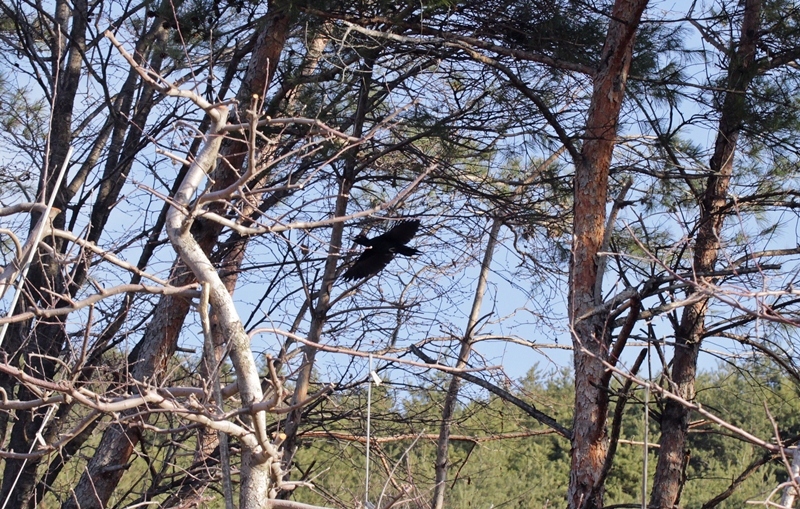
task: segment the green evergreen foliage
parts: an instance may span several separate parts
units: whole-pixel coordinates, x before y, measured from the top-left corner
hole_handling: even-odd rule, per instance
[[[516,407],[496,397],[467,390],[471,396],[458,407],[450,457],[451,478],[446,507],[462,509],[486,507],[563,507],[570,467],[570,442],[547,430]],[[385,385],[373,389],[371,502],[375,503],[385,489],[384,500],[389,499],[402,488],[414,491],[424,502],[432,490],[435,426],[442,392],[433,386],[408,392]],[[765,408],[769,409],[784,441],[800,434],[798,387],[779,370],[759,359],[733,364],[724,364],[699,376],[698,401],[708,410],[767,441],[775,435]],[[337,410],[349,418],[315,426],[311,430],[343,433],[339,439],[325,438],[322,432],[304,440],[297,457],[298,466],[315,485],[314,495],[303,499],[329,505],[336,501],[350,505],[364,498],[364,444],[351,438],[364,436],[366,389],[358,388],[335,397]],[[687,482],[681,498],[681,507],[699,507],[723,491],[752,463],[763,458],[766,452],[696,415],[692,416],[691,458],[686,470]],[[620,443],[605,487],[608,505],[640,503],[642,484],[644,421],[643,388],[635,388],[625,410]],[[566,370],[543,375],[535,368],[514,385],[513,393],[564,423],[569,424],[572,411],[572,377]],[[751,475],[734,494],[719,505],[720,509],[742,507],[746,501],[761,499],[787,476],[779,458],[773,458]],[[657,451],[659,403],[658,394],[650,394],[649,480],[651,484]]]
[[[18,144],[30,146],[45,135],[46,107],[45,101],[41,99],[37,100],[31,97],[28,90],[15,84],[13,79],[13,74],[0,73],[0,139],[7,145]],[[24,197],[30,200],[35,186],[35,176],[31,169],[20,163],[1,150],[2,158],[0,164],[0,206],[7,205]],[[2,29],[3,19],[0,17],[0,33]]]

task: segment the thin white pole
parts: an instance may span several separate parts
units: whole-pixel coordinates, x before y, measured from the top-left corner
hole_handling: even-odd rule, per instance
[[[31,443],[28,454],[32,454],[35,447],[38,445],[46,446],[47,445],[41,433],[49,421],[56,409],[56,405],[49,406],[40,426]],[[28,458],[25,458],[20,466],[10,490],[0,509],[6,509],[14,490],[27,463]]]
[[[371,353],[369,356],[368,379],[367,408],[366,435],[366,454],[365,477],[365,507],[369,507],[370,468],[370,445],[371,423],[371,391],[372,385],[373,357]]]
[[[73,147],[70,146],[54,187],[53,192],[48,202],[46,209],[42,214],[37,230],[33,232],[34,238],[22,269],[18,275],[18,279],[19,283],[15,285],[15,292],[7,316],[12,316],[23,285],[37,249],[45,230],[45,226],[53,206],[54,202],[73,152]],[[55,406],[50,406],[47,411],[37,432],[29,450],[30,455],[38,443],[45,445],[41,434],[55,410]],[[5,509],[24,469],[27,462],[27,458],[25,458],[18,471],[8,495],[2,504],[2,509]],[[0,329],[0,345],[2,345],[8,326],[8,322],[5,322]],[[44,194],[41,201],[44,201]]]
[[[9,307],[7,317],[12,317],[21,292],[21,288],[26,278],[39,244],[46,228],[46,224],[53,206],[54,202],[73,152],[73,147],[70,146],[49,200],[45,211],[43,212],[36,231],[31,233],[34,237],[34,241],[31,245],[22,269],[18,275],[18,282],[15,286],[15,292]],[[8,321],[0,327],[0,345],[1,347],[8,328]],[[42,195],[42,202],[46,198]]]
[[[643,451],[643,464],[642,487],[642,509],[647,509],[647,494],[648,472],[648,451],[649,429],[649,413],[648,409],[649,399],[649,385],[645,385],[644,404],[644,435],[643,440],[644,444]]]

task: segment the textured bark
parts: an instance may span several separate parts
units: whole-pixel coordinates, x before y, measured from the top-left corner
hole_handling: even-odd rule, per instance
[[[105,166],[90,217],[91,228],[85,240],[97,243],[104,231],[105,226],[129,174],[132,165],[141,148],[144,136],[142,131],[153,108],[155,92],[150,86],[141,87],[138,73],[134,69],[130,69],[129,74],[118,95],[109,113],[113,120],[113,127]],[[138,62],[144,62],[147,55],[153,54],[147,65],[155,72],[160,72],[164,58],[164,45],[169,34],[162,23],[156,22],[137,43],[134,55]],[[74,277],[75,292],[84,283],[89,264],[78,264]],[[136,93],[141,91],[141,95],[133,108]],[[72,182],[71,187],[75,188],[78,182]]]
[[[49,134],[49,152],[46,159],[47,165],[39,180],[38,197],[42,201],[56,193],[55,208],[65,210],[62,189],[55,189],[58,173],[67,156],[72,137],[73,110],[82,68],[82,56],[86,49],[87,7],[86,0],[75,0],[71,10],[67,2],[57,2],[54,21],[64,29],[53,41],[51,50],[57,58],[53,58],[52,109],[53,120]],[[33,328],[31,323],[8,330],[17,337],[11,339],[5,350],[16,357],[20,346],[25,354],[39,354],[57,356],[67,338],[60,319],[40,324]],[[38,467],[41,461],[5,460],[0,500],[9,507],[27,507],[31,502],[35,492]],[[42,307],[54,306],[59,301],[52,296],[63,294],[65,283],[59,272],[59,263],[47,254],[35,261],[29,273],[28,284],[32,294],[37,295]],[[28,453],[36,433],[41,431],[47,409],[18,412],[9,440],[9,450]],[[57,368],[57,363],[40,357],[26,357],[25,370],[36,370],[39,377],[52,378]],[[17,397],[26,399],[36,397],[26,387],[19,386]],[[61,228],[66,223],[63,212],[54,219],[54,227]],[[5,378],[0,384],[10,389],[16,382]],[[31,220],[31,232],[39,218],[39,213],[33,213]],[[56,241],[52,246],[59,251],[61,243]],[[47,294],[45,289],[53,293]]]
[[[344,228],[344,222],[338,222],[332,225],[329,251],[325,266],[322,285],[316,303],[311,310],[311,323],[309,327],[308,340],[316,344],[320,342],[330,306],[330,291],[334,282]],[[307,399],[317,350],[309,346],[302,347],[303,355],[303,362],[299,370],[291,404],[296,405]],[[298,407],[289,414],[286,420],[285,427],[286,439],[284,443],[285,463],[289,463],[297,444],[297,435],[302,419],[303,409]],[[343,217],[346,213],[350,191],[354,181],[352,167],[345,172],[345,176],[341,181],[334,212],[334,217]]]
[[[109,114],[115,120],[104,127],[91,152],[78,173],[67,186],[63,186],[59,192],[63,195],[63,202],[67,203],[84,183],[91,168],[96,165],[103,148],[108,140],[106,132],[110,133],[110,144],[102,182],[98,190],[90,218],[91,227],[85,239],[90,242],[97,242],[103,233],[114,204],[118,199],[133,161],[139,150],[143,134],[140,126],[144,126],[152,108],[154,91],[148,87],[138,101],[135,108],[136,114],[130,119],[134,96],[139,86],[136,72],[132,69]],[[157,72],[163,60],[163,53],[160,49],[168,34],[162,23],[156,23],[150,31],[140,40],[136,50],[137,56],[146,55],[154,51],[154,57],[148,65]],[[85,283],[89,263],[78,263],[71,275],[67,294],[73,297]],[[46,439],[57,435],[59,419],[54,419],[45,434]],[[33,467],[37,461],[29,461],[28,465]],[[59,409],[59,414],[63,411],[69,411],[65,408]],[[50,470],[54,475],[58,470]],[[129,130],[129,126],[136,126]]]
[[[126,423],[125,425],[113,424],[105,431],[97,448],[72,494],[62,505],[62,509],[95,508],[99,509],[104,507],[127,469],[127,465],[140,438],[140,427],[135,424]],[[173,296],[167,296],[160,300],[155,309],[153,319],[148,323],[142,339],[129,356],[131,378],[143,380],[166,371],[167,363],[175,352],[176,340],[191,303],[186,299]],[[194,280],[194,276],[181,266],[182,273],[177,275],[174,280],[178,283],[187,284]],[[127,414],[138,413],[138,410],[133,410]]]
[[[135,425],[120,426],[115,424],[105,432],[100,445],[75,489],[74,494],[61,507],[68,509],[104,507],[119,483],[139,437],[139,427]],[[156,307],[153,318],[148,325],[142,338],[130,355],[130,362],[134,365],[130,373],[135,379],[142,380],[164,371],[166,364],[175,352],[178,337],[190,308],[191,303],[183,298],[163,295]],[[277,13],[270,18],[278,21],[278,29],[272,33],[272,25],[267,23],[259,36],[258,43],[278,46],[266,49],[260,46],[255,47],[247,76],[253,79],[266,79],[273,74],[286,39],[288,22],[283,14]],[[221,228],[212,222],[208,227],[201,228],[198,242],[203,252],[210,252],[217,242]],[[242,164],[247,147],[241,142],[226,144],[223,156],[227,156],[229,164]],[[178,258],[173,267],[174,284],[189,284],[197,279]],[[212,190],[222,189],[231,183],[236,177],[227,164],[219,164],[217,168],[218,178]],[[237,97],[244,97],[247,105],[251,89],[267,89],[268,83],[254,81],[243,85]],[[269,73],[257,70],[266,67],[263,60],[258,60],[259,56],[269,59]]]
[[[611,335],[604,313],[591,313],[601,303],[602,295],[595,290],[601,288],[603,275],[599,273],[597,255],[604,241],[609,169],[617,131],[618,119],[623,99],[635,34],[647,0],[618,0],[614,6],[594,85],[582,150],[576,165],[574,188],[573,256],[570,274],[569,314],[574,346],[575,392],[571,469],[568,496],[569,509],[602,508],[604,490],[597,486],[607,453],[606,421],[608,408],[608,393],[602,385],[605,369],[602,362],[607,358]]]
[[[219,269],[224,284],[229,293],[233,294],[240,271],[239,270],[245,258],[250,238],[234,232],[217,253],[221,258]],[[171,497],[163,506],[167,507],[180,506],[185,507],[193,501],[202,502],[205,488],[212,477],[208,476],[202,479],[188,479],[177,494]],[[208,464],[215,451],[223,448],[218,432],[202,429],[198,433],[198,446],[195,456],[195,463]],[[308,54],[300,71],[301,76],[308,76],[316,69],[323,50],[329,39],[326,35],[318,35],[311,43]],[[243,216],[253,215],[258,216],[295,191],[287,189],[272,194],[256,209],[248,204],[239,210]],[[225,339],[220,333],[220,328],[212,316],[212,335],[214,347],[219,350],[217,356],[221,358]],[[295,181],[311,167],[304,167],[292,176],[291,181]],[[289,110],[294,108],[293,93],[286,95]],[[269,177],[265,174],[260,181],[251,186],[256,188],[263,186]],[[274,22],[279,22],[286,29],[288,24],[284,18],[274,18]],[[276,43],[275,37],[259,39]],[[201,375],[208,380],[204,365]],[[230,143],[226,148],[230,151],[234,146]],[[225,461],[221,453],[218,461]],[[266,78],[266,73],[258,75]],[[282,35],[287,36],[285,30]]]
[[[123,86],[116,107],[111,150],[91,218],[93,227],[90,233],[89,241],[95,241],[103,230],[113,203],[117,200],[142,138],[141,130],[153,105],[153,91],[148,88],[137,102],[135,115],[131,123],[128,119],[133,97],[137,88],[137,73],[132,70]],[[126,466],[140,437],[138,426],[114,424],[104,432],[100,445],[89,463],[88,468],[76,486],[72,496],[65,501],[62,507],[68,508],[83,507],[103,507],[126,470]],[[155,308],[153,320],[149,323],[141,340],[129,357],[131,364],[130,373],[134,379],[143,380],[165,370],[167,360],[174,354],[175,342],[190,304],[186,299],[174,296],[164,296]],[[140,57],[149,53],[167,38],[168,33],[158,21],[153,28],[137,43],[136,56]],[[193,281],[193,276],[182,267],[176,266],[173,270],[174,283],[189,284]],[[149,66],[157,70],[163,58],[160,51],[155,51]],[[78,281],[83,279],[82,269],[78,270]],[[130,123],[133,129],[126,129]]]
[[[448,454],[453,414],[457,402],[461,379],[457,376],[452,376],[443,405],[442,416],[436,450],[434,491],[432,499],[432,509],[443,509],[444,501],[448,470]],[[502,223],[499,219],[494,219],[491,228],[481,268],[471,311],[462,341],[456,368],[464,368],[467,364],[471,351],[476,326],[480,317],[480,312],[487,285],[490,268],[500,228]]]
[[[46,180],[48,193],[58,192],[57,206],[63,207],[85,183],[86,177],[90,175],[111,135],[111,154],[107,159],[103,183],[94,204],[88,241],[96,241],[102,234],[112,206],[117,200],[128,169],[138,149],[142,134],[138,128],[128,131],[131,106],[137,88],[136,81],[129,79],[123,87],[109,113],[116,121],[109,120],[101,129],[80,169],[69,183],[56,190],[51,186],[56,165],[60,166],[71,140],[72,114],[74,98],[80,79],[86,45],[84,35],[86,28],[86,2],[77,2],[72,10],[61,4],[57,5],[55,23],[67,29],[71,19],[69,37],[57,37],[52,50],[62,56],[65,48],[69,48],[65,67],[59,70],[53,112],[54,121],[50,132],[51,162],[40,183],[40,191]],[[36,482],[36,473],[41,459],[30,459],[25,464],[25,470],[16,482],[10,503],[34,506],[61,470],[63,462],[55,460],[47,470],[47,481],[38,483],[35,497],[31,495],[29,482]],[[54,295],[74,296],[84,283],[88,264],[76,264],[76,269],[70,276],[68,287],[58,279],[57,265],[48,263],[45,257],[45,263],[31,273],[31,286],[42,287],[48,285]],[[66,341],[60,322],[39,325],[33,331],[25,348],[27,353],[44,353],[56,356]],[[11,438],[20,448],[42,425],[41,416],[33,413],[20,413]],[[144,94],[139,100],[133,122],[137,126],[144,125],[152,104],[152,91]],[[137,54],[148,54],[155,40],[165,38],[166,32],[160,24],[145,36],[137,47]],[[64,421],[58,417],[69,411],[66,406],[59,409],[55,419],[51,419],[42,432],[46,441],[52,441],[58,434]],[[38,372],[52,377],[57,367],[53,362],[41,362]],[[70,455],[87,434],[83,434],[65,447],[65,454]],[[11,484],[15,477],[11,471],[16,464],[8,461],[4,478]],[[55,227],[63,228],[66,222],[65,216],[56,217]],[[157,67],[163,57],[157,52],[151,64]],[[30,397],[22,387],[19,393],[20,397]],[[13,342],[20,346],[23,342],[19,337]],[[123,146],[126,130],[129,137]]]
[[[274,2],[269,2],[269,12],[258,34],[255,45],[250,57],[250,62],[241,86],[236,95],[237,102],[242,105],[249,105],[254,95],[262,99],[276,71],[281,53],[286,43],[291,19],[287,13],[274,7]],[[231,168],[242,169],[248,150],[246,142],[239,138],[228,138],[223,143],[220,154],[228,164],[218,164],[210,176],[214,184],[211,191],[225,189],[237,180],[238,176]],[[207,235],[217,239],[222,227],[214,222],[201,220],[202,230]],[[238,121],[232,117],[231,121]]]
[[[696,273],[710,273],[714,270],[720,245],[719,238],[724,220],[723,209],[733,170],[733,162],[744,111],[745,93],[755,74],[755,57],[761,9],[761,0],[746,0],[739,45],[731,61],[726,95],[723,104],[714,153],[710,162],[710,173],[700,207],[699,227],[695,242],[693,268]],[[682,472],[686,456],[689,410],[679,403],[671,399],[666,402],[661,421],[661,433],[659,453],[649,507],[670,509],[677,504],[682,486]],[[676,344],[671,377],[670,389],[686,400],[694,400],[697,359],[703,335],[709,300],[704,299],[684,309],[675,337]],[[713,278],[700,278],[699,284],[713,284]]]
[[[242,407],[250,407],[263,399],[260,376],[250,344],[250,339],[244,329],[230,293],[202,248],[190,233],[192,219],[184,215],[182,209],[189,205],[206,176],[205,169],[214,166],[224,135],[222,129],[227,123],[227,107],[218,106],[208,112],[214,120],[203,147],[192,164],[174,199],[177,206],[172,207],[167,216],[166,228],[170,241],[180,258],[195,275],[198,281],[208,288],[209,302],[219,328],[220,335],[226,339],[236,377]],[[264,410],[251,412],[240,417],[253,431],[253,435],[241,437],[242,457],[240,472],[240,507],[248,509],[267,508],[281,480],[278,453],[271,443],[266,431],[266,416]]]
[[[334,282],[341,248],[344,225],[343,221],[332,225],[330,243],[323,274],[323,280],[316,302],[310,309],[311,321],[309,328],[308,340],[314,343],[320,342],[330,306],[330,292]],[[363,131],[369,103],[369,97],[372,81],[373,65],[377,54],[366,58],[362,68],[362,74],[357,107],[353,129],[353,136],[360,137]],[[297,405],[307,399],[312,376],[317,349],[311,346],[303,346],[303,362],[299,370],[292,400],[292,405]],[[357,175],[356,149],[348,154],[349,158],[343,172],[334,209],[334,217],[342,217],[346,214],[351,190]],[[285,427],[286,439],[284,443],[284,464],[290,465],[297,443],[297,435],[302,419],[303,409],[298,407],[287,416]]]

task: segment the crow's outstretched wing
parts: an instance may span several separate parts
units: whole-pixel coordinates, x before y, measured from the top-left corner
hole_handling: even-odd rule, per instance
[[[363,252],[352,266],[342,276],[345,281],[355,280],[372,276],[384,269],[391,261],[394,257],[394,252],[387,250],[368,248]]]
[[[406,220],[397,223],[389,230],[371,240],[371,245],[375,245],[386,244],[394,246],[407,244],[416,234],[420,225],[420,220]]]

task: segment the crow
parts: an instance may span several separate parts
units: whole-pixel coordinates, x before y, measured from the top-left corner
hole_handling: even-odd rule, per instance
[[[420,225],[420,220],[405,220],[397,223],[388,231],[371,239],[362,234],[356,235],[354,242],[367,248],[362,253],[353,265],[343,274],[343,279],[347,281],[370,277],[376,274],[385,268],[397,254],[408,256],[414,256],[420,254],[420,250],[405,246],[415,235]]]

